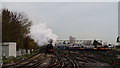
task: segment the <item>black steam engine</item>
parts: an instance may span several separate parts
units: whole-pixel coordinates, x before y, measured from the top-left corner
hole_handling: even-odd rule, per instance
[[[46,46],[46,52],[49,53],[53,53],[54,51],[53,45],[52,44],[53,40],[51,38],[48,42],[50,43]]]
[[[46,48],[48,54],[49,53],[54,52],[53,45],[52,44],[48,44]]]
[[[41,52],[46,53],[53,53],[54,52],[54,48],[52,44],[53,40],[51,39],[47,42],[49,42],[49,44],[42,46],[39,48],[39,52],[40,52],[43,53]]]

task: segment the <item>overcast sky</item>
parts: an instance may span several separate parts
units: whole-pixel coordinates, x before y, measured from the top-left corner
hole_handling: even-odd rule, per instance
[[[14,3],[4,2],[3,4],[3,8],[7,8],[11,10],[11,11],[24,12],[25,12],[30,19],[31,20],[32,20],[34,24],[43,23],[47,23],[48,27],[52,29],[53,33],[55,33],[58,37],[58,39],[67,39],[70,37],[68,36],[73,36],[77,39],[100,39],[104,41],[105,42],[111,43],[115,43],[117,35],[118,35],[118,15],[118,7],[117,2],[82,2],[50,2],[46,3],[42,2],[37,2],[25,3],[21,2],[17,3],[13,2]]]
[[[0,0],[3,2],[118,2],[120,0]]]

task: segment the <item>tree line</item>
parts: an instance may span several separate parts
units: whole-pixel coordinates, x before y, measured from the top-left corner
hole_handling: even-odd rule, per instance
[[[30,30],[31,25],[32,27],[32,21],[31,21],[27,18],[26,14],[22,13],[18,12],[20,13],[16,12],[10,11],[9,10],[4,8],[3,10],[2,8],[2,42],[16,42],[17,44],[17,50],[20,49],[35,49],[37,47],[37,43],[33,40],[35,39],[32,39],[30,35],[29,36]]]

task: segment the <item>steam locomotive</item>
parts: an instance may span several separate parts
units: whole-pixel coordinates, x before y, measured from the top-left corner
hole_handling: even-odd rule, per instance
[[[52,43],[54,41],[51,39],[50,38],[48,42],[50,43],[46,46],[47,53],[53,53],[54,51]]]
[[[39,52],[42,53],[53,53],[54,52],[54,48],[52,44],[52,40],[47,41],[49,42],[49,44],[42,46],[39,47]]]
[[[53,53],[54,52],[53,45],[52,44],[48,44],[46,47],[47,53]]]

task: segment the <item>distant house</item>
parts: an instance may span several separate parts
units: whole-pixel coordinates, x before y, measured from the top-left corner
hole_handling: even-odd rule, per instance
[[[16,43],[14,42],[6,42],[2,43],[2,45],[0,45],[2,53],[2,56],[6,56],[7,57],[12,56],[16,57]]]

